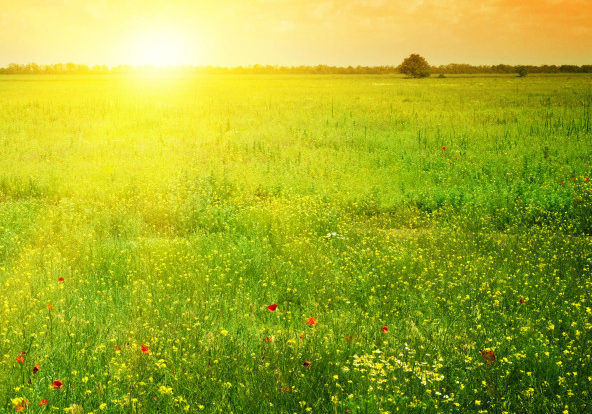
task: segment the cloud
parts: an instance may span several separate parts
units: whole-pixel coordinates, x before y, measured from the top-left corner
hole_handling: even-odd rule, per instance
[[[269,0],[18,0],[0,0],[0,62],[56,59],[69,55],[69,60],[96,59],[115,63],[124,57],[113,52],[121,38],[163,27],[173,27],[193,38],[199,38],[217,53],[205,57],[212,64],[240,64],[251,58],[262,63],[304,63],[367,64],[398,63],[398,59],[414,52],[423,53],[433,63],[465,62],[476,63],[587,63],[592,49],[592,0]]]

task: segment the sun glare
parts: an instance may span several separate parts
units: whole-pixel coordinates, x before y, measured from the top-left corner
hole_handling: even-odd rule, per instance
[[[191,47],[180,34],[168,31],[154,32],[138,37],[131,47],[130,59],[130,63],[137,66],[150,66],[161,67],[175,65],[191,64],[190,59],[191,54],[189,48]]]

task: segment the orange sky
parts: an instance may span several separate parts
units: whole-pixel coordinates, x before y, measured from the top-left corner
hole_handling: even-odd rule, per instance
[[[507,63],[512,64],[592,64],[592,0],[280,0],[0,0],[0,66],[11,62],[26,63],[30,62],[49,63],[70,61],[78,63],[99,64],[139,63],[140,49],[145,51],[164,33],[168,42],[176,42],[175,63],[224,65],[273,64],[308,64],[357,65],[398,64],[410,53],[421,53],[431,64],[460,63],[485,64]],[[161,42],[159,48],[167,49]]]

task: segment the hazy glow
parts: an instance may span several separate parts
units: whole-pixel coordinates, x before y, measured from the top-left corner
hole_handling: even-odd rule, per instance
[[[187,60],[187,46],[184,37],[171,31],[161,30],[142,34],[132,41],[130,47],[129,59],[127,63],[134,65],[140,65],[161,66],[189,64],[194,63]]]
[[[224,65],[275,64],[296,65],[301,64],[364,65],[399,64],[409,53],[420,53],[433,64],[459,62],[478,64],[592,64],[592,0],[222,0],[0,0],[0,64],[36,62],[43,63],[68,62],[114,65],[128,63],[166,64],[177,63]]]

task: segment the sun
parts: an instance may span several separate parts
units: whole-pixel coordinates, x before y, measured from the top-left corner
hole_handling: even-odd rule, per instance
[[[171,30],[160,30],[150,32],[137,37],[132,43],[130,52],[129,61],[132,65],[139,66],[151,66],[160,67],[178,65],[191,64],[190,57],[192,54],[192,45],[188,44],[185,37]]]

